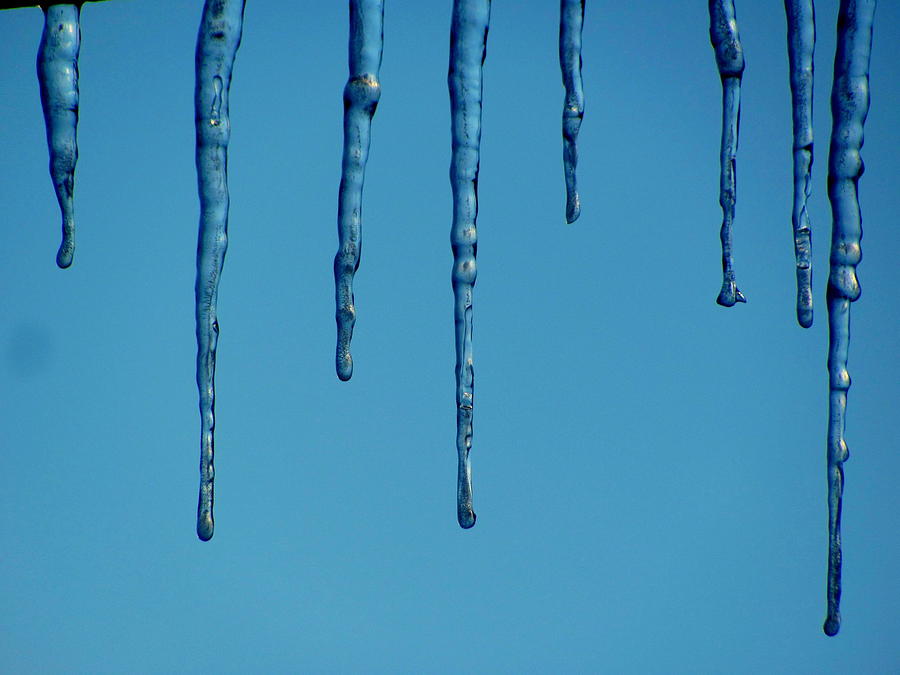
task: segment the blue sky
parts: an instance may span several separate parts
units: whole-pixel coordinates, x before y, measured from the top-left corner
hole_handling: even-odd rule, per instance
[[[10,672],[590,672],[891,672],[900,668],[896,637],[900,630],[900,435],[895,419],[900,390],[898,167],[900,91],[896,70],[900,7],[884,1],[877,10],[861,196],[864,227],[861,298],[852,311],[844,534],[843,628],[834,640],[823,635],[826,546],[825,466],[827,321],[824,298],[831,221],[825,187],[836,2],[819,2],[812,215],[816,317],[810,331],[795,325],[791,207],[791,124],[782,3],[738,3],[738,18],[746,56],[735,231],[737,280],[749,303],[726,310],[714,304],[720,285],[718,166],[721,95],[703,2],[588,3],[584,37],[585,118],[580,138],[581,219],[565,226],[556,2],[494,2],[486,61],[475,321],[475,434],[472,455],[478,525],[468,532],[456,525],[447,58],[450,3],[388,0],[382,85],[364,194],[363,260],[357,277],[353,380],[343,384],[334,376],[333,262],[346,56],[346,3],[249,3],[231,91],[230,246],[220,287],[215,538],[204,545],[194,535],[199,448],[193,302],[198,204],[194,171],[193,56],[201,2],[118,1],[85,5],[82,15],[80,158],[76,174],[77,251],[71,270],[55,268],[60,218],[50,182],[34,62],[43,19],[36,8],[0,12],[0,233],[0,598],[0,660]]]

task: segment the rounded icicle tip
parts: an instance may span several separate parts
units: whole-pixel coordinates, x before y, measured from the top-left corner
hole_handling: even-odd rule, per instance
[[[840,620],[839,616],[837,617],[831,617],[827,618],[823,626],[823,630],[826,635],[830,637],[837,635],[840,629]]]
[[[458,523],[462,529],[470,529],[476,524],[476,513],[470,509],[468,510],[458,512]]]
[[[56,258],[56,264],[61,269],[66,269],[72,266],[74,254],[74,245],[68,246],[64,243],[58,251]]]
[[[212,517],[210,514],[206,514],[198,518],[197,527],[197,536],[202,541],[208,541],[213,537],[214,531],[214,522]]]

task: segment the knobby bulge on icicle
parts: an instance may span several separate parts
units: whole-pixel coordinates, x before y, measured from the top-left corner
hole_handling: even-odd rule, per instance
[[[451,242],[453,254],[452,281],[454,301],[456,364],[457,448],[458,457],[457,514],[460,526],[467,529],[475,525],[476,517],[473,506],[471,468],[469,456],[472,444],[474,399],[473,334],[473,297],[476,274],[477,235],[476,226],[478,208],[477,191],[480,150],[483,71],[492,0],[453,0],[448,85],[450,95],[452,151],[450,177],[453,199],[453,216],[451,230]]]
[[[736,155],[738,143],[740,112],[740,96],[741,80],[745,64],[737,26],[734,4],[732,0],[709,0],[710,36],[723,89],[723,116],[720,152],[720,203],[723,213],[723,219],[720,231],[722,250],[723,284],[717,299],[718,304],[728,307],[747,300],[736,285],[733,263],[732,236],[736,197]]]
[[[334,260],[335,295],[337,328],[336,371],[339,378],[344,381],[349,380],[354,370],[350,347],[356,316],[353,281],[360,262],[362,227],[362,194],[370,141],[371,124],[380,96],[379,74],[383,49],[383,0],[350,0],[349,77],[344,90],[344,131],[342,169],[338,203],[338,222],[339,248]]]
[[[797,285],[796,314],[798,323],[803,327],[809,328],[813,322],[811,231],[807,205],[811,192],[811,170],[813,162],[813,91],[815,34],[815,16],[813,0],[785,0],[792,106],[793,130],[793,199],[792,222],[795,256]]]
[[[576,170],[578,158],[577,153],[577,139],[584,113],[584,96],[582,80],[582,35],[585,5],[585,0],[560,0],[559,58],[565,94],[562,118],[563,150],[563,159],[567,198],[566,209],[566,221],[572,223],[579,218],[581,208],[580,199],[577,189]]]
[[[851,381],[847,368],[850,336],[850,304],[859,298],[861,291],[855,270],[861,259],[862,221],[858,198],[858,182],[865,168],[860,154],[864,137],[864,124],[869,110],[869,69],[876,0],[841,0],[837,25],[837,42],[831,99],[832,125],[828,172],[828,194],[832,211],[832,234],[827,299],[829,326],[828,372],[829,376],[829,412],[827,442],[827,464],[829,541],[827,583],[827,617],[822,630],[829,636],[836,635],[840,628],[840,609],[842,556],[840,531],[844,475],[843,464],[850,456],[844,436],[847,396]]]
[[[67,4],[43,4],[44,26],[37,57],[37,70],[50,159],[49,169],[62,217],[62,239],[56,259],[59,268],[68,268],[73,261],[75,243],[74,200],[74,173],[78,157],[77,130],[79,106],[78,62],[80,47],[80,3]]]
[[[219,330],[216,309],[218,287],[227,247],[229,197],[227,183],[227,149],[230,137],[228,98],[234,59],[241,40],[244,0],[206,0],[199,29],[195,60],[196,83],[195,90],[196,161],[200,206],[200,215],[197,254],[197,273],[195,286],[197,354],[197,380],[201,421],[200,483],[197,518],[197,535],[205,541],[213,537],[215,393],[214,381],[216,360],[216,349]]]

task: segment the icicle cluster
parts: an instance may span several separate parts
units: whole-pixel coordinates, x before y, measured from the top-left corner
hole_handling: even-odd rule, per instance
[[[227,248],[227,235],[229,200],[227,184],[227,149],[230,137],[228,99],[233,63],[241,40],[244,0],[206,0],[199,29],[195,60],[196,76],[195,100],[196,162],[201,210],[197,254],[197,275],[195,283],[197,355],[197,382],[200,399],[201,429],[200,485],[197,518],[197,533],[200,539],[208,540],[213,536],[215,393],[214,381],[217,342],[219,331],[216,310],[218,287]]]
[[[835,635],[840,628],[841,554],[840,526],[844,463],[849,455],[844,433],[849,374],[847,369],[851,304],[861,293],[855,270],[861,258],[861,219],[857,189],[864,168],[860,154],[869,102],[868,75],[876,0],[841,0],[831,102],[833,120],[828,169],[828,194],[834,214],[828,287],[830,404],[827,441],[829,533],[826,634]],[[196,301],[197,373],[201,419],[201,449],[197,533],[202,541],[213,537],[215,393],[214,384],[218,324],[216,310],[218,286],[226,253],[228,219],[227,154],[230,132],[228,97],[235,56],[241,40],[244,0],[205,0],[196,49],[196,162],[201,210],[197,254]],[[451,104],[452,157],[450,170],[453,204],[451,235],[456,355],[456,400],[458,469],[457,510],[459,525],[467,529],[475,525],[470,460],[474,412],[473,296],[476,277],[477,223],[483,69],[492,0],[453,0],[448,84]],[[349,78],[344,90],[344,147],[338,207],[339,248],[334,260],[337,333],[336,368],[340,380],[350,379],[353,368],[350,346],[356,315],[352,282],[360,261],[363,187],[372,120],[380,97],[379,75],[383,45],[384,0],[350,0]],[[72,264],[74,249],[74,173],[77,157],[79,20],[81,2],[41,5],[46,19],[36,62],[50,158],[50,171],[62,215],[62,241],[56,260],[62,269]],[[807,206],[813,157],[812,105],[815,26],[813,0],[783,0],[787,18],[793,118],[793,158],[794,190],[792,219],[797,273],[797,321],[806,328],[812,324],[810,226]],[[720,156],[720,189],[723,286],[716,302],[727,307],[746,300],[734,281],[732,234],[736,196],[735,161],[739,129],[741,80],[745,64],[732,0],[709,0],[710,35],[723,88],[723,117]],[[567,196],[566,217],[570,224],[580,216],[580,202],[576,184],[577,140],[584,109],[580,56],[585,0],[560,0],[559,58],[565,92],[563,113],[564,165]]]

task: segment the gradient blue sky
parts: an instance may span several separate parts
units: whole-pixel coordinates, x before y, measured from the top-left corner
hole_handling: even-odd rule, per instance
[[[900,431],[900,358],[898,189],[900,4],[882,1],[877,12],[861,194],[864,224],[861,300],[853,305],[845,501],[843,629],[834,640],[823,635],[826,546],[825,466],[827,322],[824,301],[830,221],[825,182],[836,1],[819,1],[813,198],[815,325],[804,332],[794,320],[789,88],[782,2],[739,2],[738,17],[746,54],[735,238],[738,281],[750,303],[727,310],[714,304],[720,285],[718,158],[721,99],[704,2],[588,2],[584,41],[586,115],[580,138],[581,220],[565,226],[560,122],[563,94],[557,59],[558,2],[494,2],[486,65],[475,322],[476,396],[473,458],[477,527],[465,532],[456,525],[447,63],[450,2],[387,1],[383,79],[364,197],[365,223],[352,382],[334,376],[333,259],[346,57],[346,2],[249,3],[232,88],[230,245],[220,291],[215,539],[204,545],[194,535],[199,448],[193,303],[198,205],[194,169],[193,58],[201,1],[119,1],[85,5],[82,15],[80,159],[76,176],[77,252],[72,270],[55,268],[60,218],[51,185],[34,62],[43,19],[36,8],[0,12],[0,542],[0,663],[8,672],[895,672],[900,669]]]

